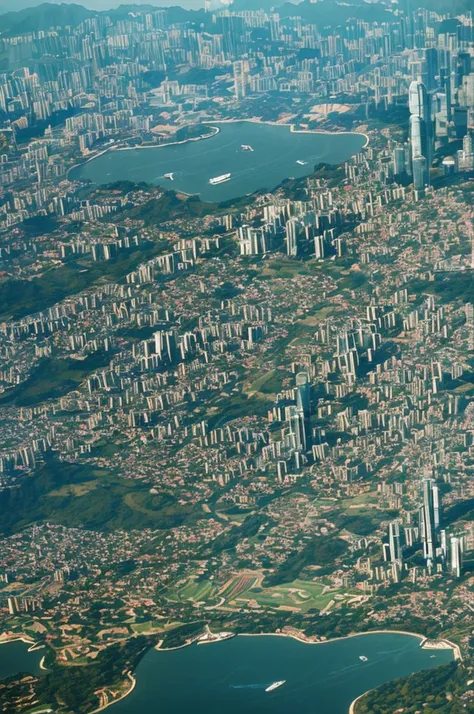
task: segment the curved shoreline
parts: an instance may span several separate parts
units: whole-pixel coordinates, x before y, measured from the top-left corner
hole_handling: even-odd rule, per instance
[[[361,636],[383,634],[399,634],[414,637],[423,641],[427,639],[426,637],[420,634],[407,631],[383,629],[384,630],[373,630],[362,632],[357,632],[347,635],[339,637],[335,637],[323,640],[312,640],[307,638],[303,635],[299,636],[297,634],[280,632],[266,633],[242,633],[238,636],[252,637],[250,636],[278,636],[289,637],[305,644],[316,645],[322,645]]]
[[[348,714],[355,714],[355,710],[357,702],[362,699],[365,695],[374,690],[370,689],[365,692],[361,694],[352,701],[349,710]]]
[[[221,132],[220,128],[216,126],[210,126],[210,128],[214,130],[212,133],[177,141],[167,142],[160,144],[148,144],[136,146],[125,146],[123,147],[115,145],[109,146],[90,157],[78,162],[69,168],[66,173],[66,177],[69,181],[69,173],[73,170],[82,166],[90,162],[111,151],[130,151],[138,149],[156,149],[163,148],[167,146],[179,145],[212,138]]]
[[[459,646],[451,641],[444,638],[435,640],[435,641],[444,642],[450,645],[450,646],[453,651],[453,655],[454,661],[462,661],[462,654]],[[375,634],[379,632],[393,633],[398,632],[416,637],[422,639],[421,647],[428,638],[422,636],[417,633],[411,633],[402,631],[384,630],[372,631],[365,634]],[[351,703],[348,714],[356,714],[356,703],[374,689],[370,689],[357,696]],[[350,637],[354,635],[349,635]]]
[[[349,131],[333,131],[321,129],[295,129],[296,124],[274,121],[264,121],[257,118],[250,118],[246,119],[230,119],[214,120],[208,124],[221,124],[242,123],[246,122],[267,125],[286,127],[290,127],[290,133],[301,134],[322,134],[334,136],[341,135],[348,135],[363,136],[365,139],[365,144],[360,150],[365,149],[370,142],[370,138],[365,132]]]
[[[408,631],[400,630],[383,629],[381,630],[372,630],[365,632],[354,633],[341,637],[335,637],[324,640],[315,641],[308,639],[300,633],[300,636],[296,633],[271,632],[255,633],[239,633],[235,636],[246,637],[266,637],[271,636],[291,638],[303,644],[314,645],[322,645],[348,639],[370,635],[387,634],[397,634],[407,636],[414,637],[421,641],[420,646],[429,639],[421,634]],[[453,651],[453,659],[462,661],[460,646],[442,637],[436,641],[447,643]],[[154,649],[164,652],[177,650],[190,646],[195,643],[196,639],[171,648],[163,648],[160,646],[162,641],[158,642]],[[355,709],[356,703],[373,689],[370,689],[357,696],[351,703],[347,714],[355,714]],[[120,698],[121,699],[133,690],[133,686],[129,691]],[[102,709],[97,709],[90,713],[95,714]],[[106,706],[112,705],[118,699],[113,702],[108,703]],[[208,644],[214,644],[210,640]]]
[[[125,698],[135,689],[136,683],[136,679],[133,675],[131,671],[127,672],[127,676],[131,682],[130,688],[119,697],[111,701],[108,701],[104,704],[93,710],[90,714],[97,714],[102,711]]]
[[[211,133],[202,135],[195,137],[191,137],[187,139],[176,141],[167,142],[160,144],[151,144],[141,145],[133,147],[115,147],[115,150],[119,151],[123,151],[139,149],[155,149],[163,148],[167,146],[178,145],[209,139],[215,136],[221,132],[220,128],[216,126],[212,126],[209,124],[210,128],[214,130]]]
[[[396,634],[414,637],[421,641],[420,646],[430,639],[418,633],[402,630],[382,629],[380,630],[372,630],[365,632],[357,632],[341,637],[335,637],[324,640],[315,641],[307,638],[302,633],[292,632],[288,633],[280,632],[242,633],[235,635],[242,637],[258,637],[267,636],[286,637],[291,638],[303,644],[314,645],[322,645],[343,640],[370,635],[387,634]],[[128,696],[135,688],[137,683],[136,676],[135,678],[130,670],[127,674],[127,676],[131,682],[131,687],[118,698],[108,702],[90,712],[90,714],[97,714]],[[453,660],[463,661],[460,646],[445,638],[437,638],[435,641],[448,644],[453,651]],[[152,648],[158,651],[166,652],[184,648],[193,645],[197,638],[193,638],[192,641],[170,648],[161,648],[161,640]],[[0,639],[0,644],[13,642],[20,640],[28,644],[35,644],[34,641],[26,639],[24,636],[17,636],[10,639]],[[370,689],[362,693],[351,702],[349,709],[348,714],[355,714],[356,703],[369,692],[373,690]],[[213,641],[209,641],[208,644],[213,644]]]
[[[29,645],[28,652],[34,651],[34,647],[39,649],[40,643],[35,641],[31,638],[27,638],[29,637],[22,635],[16,636],[16,635],[12,637],[0,638],[0,645],[4,644],[8,644],[19,641]]]
[[[308,129],[304,130],[296,129],[295,124],[289,123],[281,123],[274,121],[263,121],[257,118],[249,118],[247,119],[224,119],[212,120],[205,122],[214,131],[209,134],[177,141],[166,142],[162,144],[148,144],[136,146],[120,146],[114,145],[107,147],[96,154],[77,163],[70,167],[66,173],[66,179],[69,180],[69,173],[73,170],[82,166],[90,162],[111,151],[128,151],[148,149],[157,149],[175,145],[179,145],[213,138],[219,134],[221,130],[216,124],[251,123],[265,125],[285,127],[289,127],[290,133],[299,134],[320,134],[334,136],[340,135],[357,136],[364,136],[365,142],[359,151],[361,151],[367,147],[370,141],[369,137],[366,133],[354,131],[346,131],[312,130]]]

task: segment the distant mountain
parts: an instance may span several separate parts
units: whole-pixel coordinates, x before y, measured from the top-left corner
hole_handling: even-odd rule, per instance
[[[151,9],[156,9],[157,7],[180,6],[188,10],[196,10],[204,7],[204,0],[151,0],[145,5]],[[36,0],[0,0],[0,15],[28,9],[33,9],[41,4]],[[83,0],[82,4],[86,10],[97,12],[107,11],[111,9],[116,9],[120,4],[120,0]],[[46,4],[56,6],[64,4],[71,4],[60,0],[51,0]],[[136,7],[130,6],[135,10],[143,5],[138,3]]]
[[[35,7],[31,7],[15,12],[9,12],[0,15],[0,33],[17,34],[40,30],[46,30],[55,26],[65,26],[70,25],[74,27],[78,25],[85,19],[95,14],[95,13],[80,5],[69,3],[54,4],[52,3],[43,3]]]
[[[48,29],[55,26],[76,26],[86,18],[100,12],[106,11],[115,15],[124,16],[133,11],[153,10],[159,7],[171,7],[176,17],[171,18],[175,23],[187,20],[189,10],[202,10],[205,0],[152,0],[144,4],[126,4],[120,5],[114,0],[84,0],[84,4],[51,1],[38,4],[33,0],[0,0],[0,32],[11,34]],[[364,0],[321,0],[317,2],[292,0],[235,0],[232,6],[233,10],[276,9],[282,17],[298,15],[308,22],[323,26],[336,26],[345,22],[350,18],[381,22],[393,19],[392,7],[407,9],[426,8],[444,14],[458,15],[473,9],[473,0],[400,0],[396,7],[383,2],[368,2]],[[211,0],[216,9],[223,7],[220,0]]]
[[[89,17],[97,15],[99,11],[89,9],[81,5],[70,3],[61,3],[48,2],[14,12],[0,13],[0,32],[9,35],[21,34],[36,30],[45,30],[58,26],[68,26],[75,27]],[[201,15],[205,15],[203,10],[199,12],[181,7],[180,5],[169,5],[169,22],[202,21]],[[145,11],[152,11],[159,7],[164,7],[163,0],[155,5],[145,4],[136,5],[132,4],[121,5],[105,12],[117,19],[125,18],[130,12]]]
[[[405,10],[408,8],[412,11],[418,8],[424,8],[443,14],[459,15],[474,10],[473,0],[399,0],[399,6]]]

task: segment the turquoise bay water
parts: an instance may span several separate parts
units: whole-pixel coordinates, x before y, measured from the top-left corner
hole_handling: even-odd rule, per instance
[[[41,671],[39,665],[42,658],[45,653],[45,649],[28,652],[30,645],[21,641],[15,641],[0,645],[0,680],[21,672],[26,672],[37,676]]]
[[[133,692],[113,707],[113,714],[190,714],[194,712],[209,714],[291,714],[347,714],[351,701],[364,692],[387,681],[452,661],[452,650],[422,650],[418,637],[385,633],[359,636],[318,645],[305,644],[289,638],[269,636],[248,637],[242,636],[218,643],[191,646],[167,652],[151,649],[141,661],[136,672],[137,684]],[[272,692],[265,692],[266,687],[277,680],[286,680],[285,684]],[[368,657],[366,663],[359,659],[360,655]]]
[[[159,147],[120,151],[112,150],[72,170],[69,175],[70,179],[85,178],[99,184],[108,183],[117,180],[145,181],[191,194],[198,194],[203,201],[223,201],[249,194],[261,189],[272,190],[286,178],[292,177],[299,178],[311,173],[315,164],[322,162],[337,164],[345,161],[360,150],[365,145],[365,137],[359,134],[292,133],[289,126],[262,124],[243,121],[218,125],[221,131],[209,139]],[[230,172],[232,177],[229,181],[216,185],[209,185],[209,179]],[[174,173],[174,181],[164,179],[164,173]],[[250,145],[255,151],[243,151],[240,145]],[[296,164],[298,160],[305,161],[304,165]]]

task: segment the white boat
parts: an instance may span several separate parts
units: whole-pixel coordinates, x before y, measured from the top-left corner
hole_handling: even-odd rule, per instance
[[[368,658],[365,656],[362,655],[360,656],[359,657],[360,660],[365,662],[368,661]]]
[[[300,165],[302,165],[302,166],[307,164],[307,162],[302,160],[296,160],[296,163]]]
[[[252,152],[255,150],[249,145],[242,144],[241,147],[242,151],[247,151]]]
[[[212,185],[219,184],[223,182],[225,182],[229,180],[231,176],[231,173],[228,173],[212,178],[209,179],[209,183]]]
[[[283,681],[278,681],[273,683],[265,689],[265,692],[270,692],[285,684],[286,680],[281,680]]]
[[[174,176],[172,172],[164,174],[164,178],[172,181],[174,180]]]

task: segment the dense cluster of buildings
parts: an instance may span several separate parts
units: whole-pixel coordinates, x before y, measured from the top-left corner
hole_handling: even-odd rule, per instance
[[[289,553],[304,552],[309,537],[344,541],[344,550],[324,572],[311,563],[301,576],[338,594],[324,608],[383,596],[390,583],[406,589],[377,618],[393,616],[408,591],[418,615],[443,618],[442,610],[431,613],[422,596],[433,582],[448,584],[457,602],[452,621],[472,610],[472,595],[463,580],[474,544],[472,523],[456,505],[474,498],[472,479],[474,428],[472,352],[474,344],[472,198],[474,103],[473,24],[470,15],[448,22],[431,12],[387,13],[383,22],[351,21],[325,31],[299,17],[230,9],[201,13],[201,27],[183,11],[170,10],[87,13],[77,25],[2,36],[0,49],[9,66],[0,73],[0,109],[2,113],[0,290],[5,303],[0,319],[0,492],[22,493],[26,476],[37,474],[47,458],[82,467],[95,478],[58,485],[21,515],[22,528],[0,544],[0,622],[28,622],[65,648],[131,635],[134,624],[184,619],[210,605],[180,586],[206,582],[212,607],[234,613],[257,611],[261,580],[284,565]],[[191,120],[260,116],[309,128],[348,125],[368,135],[368,145],[339,168],[317,170],[270,193],[193,214],[167,208],[150,219],[149,206],[163,206],[163,189],[135,184],[92,186],[67,177],[72,164],[109,148],[158,143]],[[246,597],[227,597],[226,582],[244,570],[260,584]],[[45,521],[59,497],[59,525],[32,526],[31,520]],[[402,119],[380,127],[376,118],[400,110]],[[258,514],[256,528],[239,539],[237,530]],[[88,499],[95,488],[104,500],[99,514]],[[97,619],[87,617],[93,601],[103,604]],[[460,171],[452,182],[432,181]],[[327,106],[340,108],[328,119]]]
[[[459,578],[462,572],[463,554],[465,547],[465,538],[463,533],[449,534],[442,527],[442,499],[439,487],[434,479],[427,477],[422,480],[420,488],[422,499],[418,514],[418,526],[411,525],[402,527],[399,520],[394,521],[389,524],[388,541],[383,547],[384,560],[392,564],[392,578],[398,583],[403,570],[403,552],[404,546],[410,548],[418,543],[422,544],[424,560],[429,571],[442,572],[447,569],[454,577]],[[410,513],[409,522],[413,519]]]
[[[471,53],[474,29],[470,14],[450,21],[424,9],[407,15],[385,12],[383,21],[373,23],[351,20],[329,31],[307,21],[270,12],[226,9],[203,14],[199,31],[186,12],[171,8],[127,14],[125,18],[117,11],[96,14],[85,11],[83,20],[75,25],[4,36],[0,44],[0,54],[7,69],[0,73],[0,107],[3,144],[1,182],[4,194],[1,226],[11,226],[31,215],[62,212],[75,197],[58,186],[77,157],[89,156],[110,146],[162,141],[175,128],[198,119],[255,116],[258,97],[274,98],[258,105],[268,119],[277,119],[279,108],[287,103],[296,123],[312,128],[323,124],[332,108],[362,105],[366,112],[391,111],[410,105],[410,144],[395,147],[393,173],[397,179],[412,179],[418,191],[428,184],[435,149],[446,147],[453,138],[464,139],[462,148],[444,156],[443,171],[473,171],[474,81]],[[91,207],[98,217],[106,209]],[[15,185],[15,195],[8,194]]]

